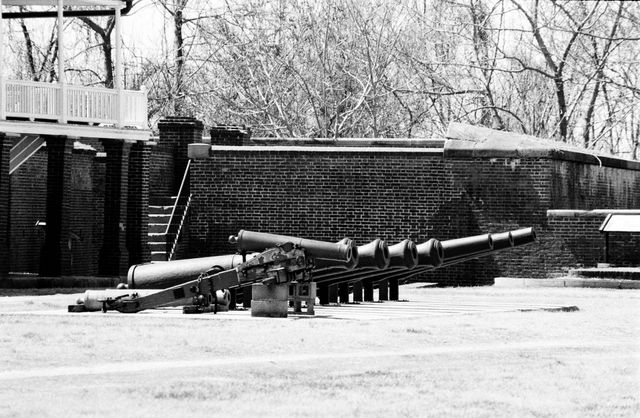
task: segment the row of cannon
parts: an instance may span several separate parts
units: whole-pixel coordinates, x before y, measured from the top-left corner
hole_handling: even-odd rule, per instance
[[[127,285],[128,289],[165,289],[194,279],[207,271],[221,271],[233,269],[266,249],[287,243],[291,243],[305,250],[313,259],[312,280],[317,283],[320,303],[327,303],[335,301],[336,288],[341,302],[348,301],[351,292],[355,301],[373,301],[373,288],[378,287],[380,300],[398,300],[398,284],[434,269],[444,267],[534,242],[537,237],[532,227],[493,234],[486,234],[440,241],[434,238],[418,244],[406,239],[390,246],[380,238],[358,247],[353,240],[347,238],[335,243],[281,235],[242,230],[235,236],[230,237],[229,241],[236,246],[240,254],[235,254],[195,258],[159,263],[134,265],[128,270]]]

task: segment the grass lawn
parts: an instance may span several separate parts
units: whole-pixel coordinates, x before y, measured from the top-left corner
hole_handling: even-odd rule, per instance
[[[488,287],[436,289],[410,285],[401,287],[401,297],[418,302],[435,296],[452,302],[460,298],[529,303],[576,305],[578,312],[513,312],[420,316],[374,320],[345,320],[316,317],[292,317],[285,319],[250,318],[249,312],[199,316],[101,314],[66,314],[66,305],[73,303],[78,295],[0,296],[0,417],[110,416],[141,417],[214,416],[468,416],[472,417],[517,416],[640,416],[640,290],[622,290],[565,288],[505,289]],[[60,314],[43,315],[26,313],[45,310]]]

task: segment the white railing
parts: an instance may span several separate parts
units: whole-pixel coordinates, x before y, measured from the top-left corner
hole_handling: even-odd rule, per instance
[[[25,118],[31,120],[42,120],[79,122],[114,125],[125,127],[131,126],[143,129],[147,129],[147,96],[146,91],[138,91],[122,90],[120,97],[118,91],[113,89],[65,85],[66,99],[66,108],[64,114],[61,110],[61,84],[27,81],[4,80],[4,88],[0,90],[2,97],[0,101],[4,106],[4,112],[0,112],[6,117]],[[117,105],[121,96],[121,106]]]

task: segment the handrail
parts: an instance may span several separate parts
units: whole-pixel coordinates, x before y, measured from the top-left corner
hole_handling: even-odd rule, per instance
[[[185,184],[190,169],[191,159],[189,159],[187,163],[183,177],[181,182],[180,187],[173,206],[170,218],[165,231],[165,235],[169,234],[170,230],[177,207],[180,199],[182,195],[182,191]]]
[[[180,223],[173,242],[170,252],[167,258],[167,261],[171,261],[175,253],[180,236],[183,225],[189,209],[193,194],[189,194],[181,219]]]

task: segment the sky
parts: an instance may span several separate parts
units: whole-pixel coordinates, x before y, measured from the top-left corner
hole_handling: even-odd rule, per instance
[[[128,15],[123,18],[122,23],[123,40],[127,46],[133,49],[140,55],[148,56],[157,53],[159,49],[158,41],[163,37],[159,36],[165,29],[165,22],[162,10],[153,4],[151,0],[139,0]]]
[[[139,0],[134,2],[134,6],[130,13],[123,20],[123,39],[126,46],[134,49],[139,55],[143,55],[149,57],[158,54],[161,45],[159,43],[162,38],[160,34],[166,32],[168,42],[172,42],[172,29],[170,20],[171,18],[163,8],[155,4],[154,0]],[[206,5],[209,9],[223,4],[225,0],[190,0],[186,9],[185,16],[194,16],[203,9],[198,7]]]

